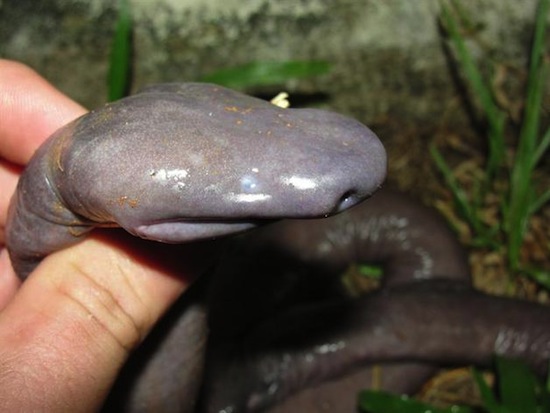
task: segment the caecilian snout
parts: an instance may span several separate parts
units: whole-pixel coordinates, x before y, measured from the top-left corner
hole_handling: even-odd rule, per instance
[[[353,189],[349,189],[340,196],[337,200],[334,207],[333,214],[339,213],[348,209],[362,201],[364,199],[364,195],[361,195],[357,190]]]
[[[387,159],[384,147],[375,135],[369,131],[368,141],[369,140],[368,150],[351,154],[345,156],[339,161],[340,167],[331,172],[335,175],[334,182],[339,182],[338,189],[335,188],[335,194],[333,212],[338,213],[343,211],[359,203],[374,194],[382,185],[386,177],[387,167]]]
[[[386,176],[387,168],[387,159],[385,149],[376,136],[365,127],[361,135],[355,138],[355,146],[339,153],[316,158],[306,167],[311,170],[316,170],[317,174],[308,178],[293,176],[289,179],[283,179],[284,186],[290,189],[290,193],[295,197],[297,211],[292,211],[297,215],[321,217],[339,213],[359,203],[368,198],[381,188]]]

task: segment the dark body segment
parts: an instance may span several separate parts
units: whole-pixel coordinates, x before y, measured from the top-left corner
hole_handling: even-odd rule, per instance
[[[357,392],[367,387],[372,365],[378,365],[383,388],[394,391],[417,391],[422,383],[442,365],[490,364],[495,353],[525,360],[541,374],[545,373],[550,355],[550,309],[542,305],[485,295],[472,289],[466,254],[442,218],[436,212],[397,192],[382,189],[369,200],[341,214],[321,220],[287,220],[246,235],[243,245],[231,252],[216,277],[210,308],[211,333],[207,358],[207,372],[203,394],[204,412],[258,412],[272,409],[276,412],[307,411],[311,413],[330,411],[354,412]],[[339,277],[351,267],[364,263],[378,263],[383,267],[384,277],[380,290],[359,298],[350,298],[343,290]],[[406,374],[396,368],[406,362]]]

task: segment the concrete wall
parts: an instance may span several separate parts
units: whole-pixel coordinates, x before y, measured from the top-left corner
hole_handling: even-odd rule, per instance
[[[265,60],[324,59],[333,64],[332,74],[311,80],[290,82],[283,86],[292,93],[324,93],[329,99],[324,103],[369,122],[387,116],[424,122],[441,115],[456,92],[450,78],[437,25],[440,1],[436,0],[219,0],[130,0],[135,20],[135,88],[154,82],[195,80],[202,74],[252,61]],[[90,108],[101,104],[106,98],[106,76],[111,38],[116,19],[116,2],[111,0],[0,0],[0,56],[20,60],[34,67],[64,91]],[[485,25],[480,35],[486,47],[482,52],[521,65],[525,60],[536,0],[465,0],[474,20]]]

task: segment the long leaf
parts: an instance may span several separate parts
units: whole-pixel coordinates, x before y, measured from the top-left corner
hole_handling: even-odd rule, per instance
[[[531,269],[521,268],[522,273],[531,278],[540,285],[549,290],[550,290],[550,272],[538,269]]]
[[[511,411],[518,413],[537,413],[537,399],[538,381],[534,375],[524,363],[518,361],[500,357],[496,357],[496,367],[498,375],[499,391],[501,398],[501,404]]]
[[[109,101],[117,100],[127,95],[130,88],[132,48],[132,21],[130,7],[127,0],[119,0],[119,14],[113,39],[108,76],[108,97]]]
[[[534,168],[540,161],[545,153],[548,149],[550,145],[550,126],[546,131],[539,143],[534,156],[534,159],[532,167]],[[547,67],[545,69],[547,73],[548,72]]]
[[[255,86],[280,84],[290,79],[310,77],[325,74],[330,71],[330,63],[323,61],[286,61],[284,62],[255,62],[237,67],[218,71],[202,77],[200,81],[216,83],[227,87],[240,88]]]
[[[442,174],[454,197],[460,213],[463,217],[477,234],[484,232],[481,228],[481,223],[476,212],[472,206],[466,194],[459,185],[452,171],[439,151],[433,143],[430,147],[430,153],[436,164],[436,165]]]
[[[548,202],[550,201],[550,189],[547,189],[546,191],[541,194],[538,198],[534,200],[530,207],[529,214],[531,215],[535,213],[543,206]]]
[[[441,12],[442,19],[452,41],[463,70],[474,94],[479,101],[487,119],[489,130],[489,157],[487,165],[487,173],[490,179],[493,177],[496,171],[503,163],[505,152],[504,136],[503,135],[505,120],[505,116],[504,112],[500,110],[494,100],[493,95],[490,89],[486,84],[471,55],[461,35],[456,21],[453,17],[448,7],[443,3]]]
[[[487,384],[484,379],[481,373],[474,368],[473,372],[474,379],[480,392],[481,397],[484,404],[485,409],[490,413],[503,413],[491,389]]]

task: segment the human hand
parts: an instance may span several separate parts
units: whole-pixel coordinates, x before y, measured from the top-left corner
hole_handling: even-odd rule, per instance
[[[6,218],[9,200],[15,189],[19,174],[38,146],[59,127],[84,113],[85,109],[54,88],[28,67],[15,62],[0,59],[0,404],[4,411],[94,411],[100,407],[127,356],[143,339],[155,323],[207,264],[207,244],[194,244],[183,247],[146,242],[116,230],[96,231],[80,243],[48,256],[22,285],[16,276],[4,247]]]

